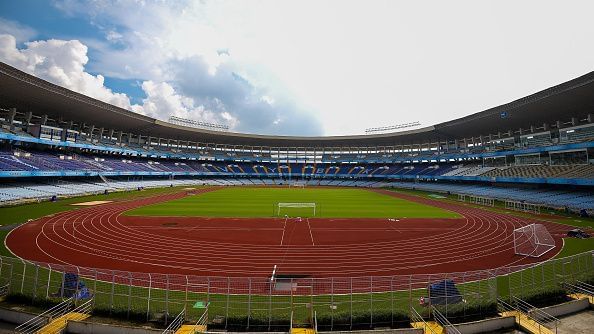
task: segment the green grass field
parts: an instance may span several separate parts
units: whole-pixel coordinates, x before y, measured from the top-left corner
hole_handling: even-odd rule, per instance
[[[362,189],[331,189],[309,188],[302,189],[280,188],[226,188],[220,190],[144,207],[133,210],[126,214],[131,215],[158,216],[198,216],[221,217],[270,217],[279,215],[277,203],[282,202],[305,203],[316,203],[316,217],[337,218],[450,218],[459,217],[456,213],[388,196]],[[280,216],[288,215],[293,216],[310,217],[314,216],[313,208],[281,208]]]

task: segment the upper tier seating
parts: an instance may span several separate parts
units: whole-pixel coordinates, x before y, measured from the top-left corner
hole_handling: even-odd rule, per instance
[[[538,165],[531,165],[529,166],[519,166],[501,167],[495,168],[481,175],[482,176],[493,177],[536,178],[571,177],[594,178],[594,168],[590,165],[562,165],[558,166]]]

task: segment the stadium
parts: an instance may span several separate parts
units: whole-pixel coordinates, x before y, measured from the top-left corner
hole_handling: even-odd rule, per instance
[[[594,87],[591,3],[567,4],[543,1],[504,2],[459,0],[444,2],[367,1],[55,0],[0,1],[0,333],[87,334],[195,334],[199,333],[346,334],[581,334],[594,332]]]
[[[137,114],[66,89],[2,64],[0,86],[2,121],[0,165],[2,213],[5,239],[0,276],[6,298],[49,310],[17,327],[21,332],[54,326],[57,318],[74,333],[77,323],[99,315],[161,326],[171,333],[190,327],[193,332],[225,329],[231,331],[314,331],[417,327],[426,333],[444,329],[460,333],[457,324],[522,311],[524,305],[589,293],[594,275],[591,240],[566,237],[577,227],[586,235],[592,233],[594,166],[591,162],[594,145],[594,125],[591,112],[594,94],[594,72],[507,104],[426,128],[376,135],[313,137],[266,136],[206,130],[165,122]],[[544,328],[557,321],[553,315],[534,317],[533,323]]]

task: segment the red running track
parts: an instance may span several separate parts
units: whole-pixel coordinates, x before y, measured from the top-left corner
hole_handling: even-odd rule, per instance
[[[74,265],[84,267],[135,272],[208,276],[251,277],[269,277],[275,264],[279,274],[314,277],[353,277],[456,272],[498,268],[542,261],[555,255],[561,248],[562,238],[570,227],[564,225],[513,216],[463,205],[382,190],[369,190],[456,212],[464,218],[454,219],[319,219],[272,219],[171,217],[135,217],[122,215],[125,211],[142,206],[184,197],[184,192],[128,201],[117,202],[56,214],[27,223],[12,231],[6,241],[8,248],[19,257],[36,262]],[[543,223],[555,238],[557,247],[539,259],[514,255],[512,229],[535,222]]]

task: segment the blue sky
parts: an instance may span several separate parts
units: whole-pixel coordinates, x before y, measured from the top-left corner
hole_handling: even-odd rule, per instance
[[[360,1],[338,0],[319,1],[249,0],[192,1],[188,0],[45,0],[0,1],[0,60],[51,82],[136,112],[165,120],[173,116],[226,124],[234,131],[266,134],[309,135],[363,134],[366,128],[420,121],[425,126],[474,113],[521,97],[582,75],[592,70],[594,28],[588,15],[594,10],[592,1],[485,1],[463,0],[418,2],[383,0]]]

